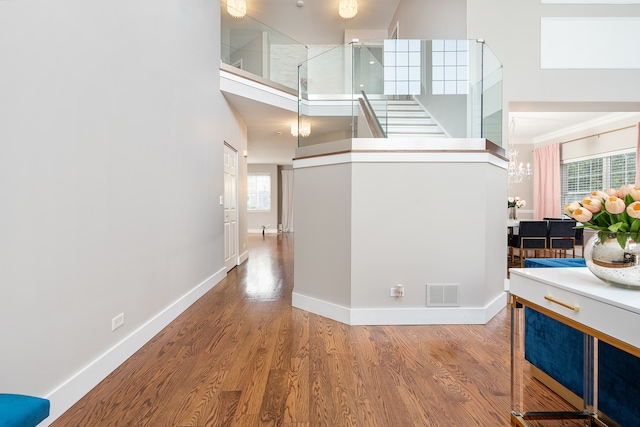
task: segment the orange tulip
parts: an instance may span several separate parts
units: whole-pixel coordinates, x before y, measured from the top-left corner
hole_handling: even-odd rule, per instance
[[[634,218],[640,218],[640,202],[638,201],[634,201],[636,202],[631,203],[626,209],[627,214],[631,217]]]
[[[621,187],[619,188],[617,196],[620,198],[624,200],[627,194],[628,194],[634,189],[635,185],[631,184],[629,184]]]
[[[594,198],[601,201],[604,200],[608,199],[610,196],[610,195],[602,191],[592,191],[589,196],[590,198]]]
[[[611,196],[606,200],[605,204],[605,208],[607,212],[614,214],[620,214],[625,210],[626,206],[623,200],[615,196]]]
[[[573,215],[572,216],[576,221],[583,222],[587,222],[591,220],[593,215],[589,210],[582,208],[578,208],[573,211]]]
[[[586,209],[593,213],[595,213],[600,212],[602,208],[602,204],[600,200],[596,199],[587,198],[587,199],[582,200],[581,205]]]
[[[564,210],[565,214],[566,214],[571,217],[573,217],[573,212],[577,209],[581,208],[581,205],[577,202],[572,202],[565,205]]]
[[[629,195],[636,201],[640,201],[640,187],[634,186],[633,189],[630,190]]]

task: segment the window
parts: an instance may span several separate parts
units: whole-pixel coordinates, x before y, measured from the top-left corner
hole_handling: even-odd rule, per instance
[[[468,40],[432,40],[432,93],[435,95],[464,94],[468,94],[469,66],[469,47]]]
[[[421,44],[420,40],[384,40],[384,93],[387,95],[409,95],[421,93]]]
[[[247,178],[248,188],[248,211],[271,211],[271,178],[270,174],[248,174]]]
[[[567,203],[583,200],[591,191],[613,188],[616,189],[624,185],[633,184],[635,180],[635,152],[629,152],[609,156],[563,163],[561,167],[562,193],[562,204],[563,208]]]

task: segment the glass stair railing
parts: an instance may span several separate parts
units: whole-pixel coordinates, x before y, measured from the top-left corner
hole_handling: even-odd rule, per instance
[[[353,138],[373,137],[402,138],[450,137],[455,138],[485,138],[502,147],[502,65],[482,40],[388,40],[357,42],[336,46],[306,46],[248,16],[233,18],[226,12],[226,3],[221,0],[221,54],[223,69],[298,95],[299,129],[310,127],[310,133],[299,134],[298,145],[302,146]]]
[[[314,82],[301,85],[299,108],[300,119],[316,125],[314,134],[298,141],[300,146],[340,139],[370,137],[376,133],[370,127],[372,123],[379,123],[386,138],[485,138],[500,146],[502,145],[502,66],[483,41],[476,40],[386,40],[378,42],[353,43],[332,50],[330,55],[318,55],[299,66],[300,82]],[[376,117],[375,121],[366,117],[367,104]],[[359,101],[363,96],[368,100],[364,104]]]

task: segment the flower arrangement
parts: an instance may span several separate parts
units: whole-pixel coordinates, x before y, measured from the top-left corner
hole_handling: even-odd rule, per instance
[[[521,208],[526,206],[526,202],[525,200],[520,198],[521,197],[508,197],[508,208],[512,208],[513,207],[517,208]]]
[[[632,233],[633,240],[637,240],[640,233],[640,187],[631,184],[623,186],[619,190],[612,189],[591,192],[589,196],[579,202],[571,202],[564,207],[564,211],[568,216],[583,224],[577,228],[591,228],[603,234],[599,237],[602,242],[608,233]],[[624,247],[624,235],[617,235],[620,245]]]

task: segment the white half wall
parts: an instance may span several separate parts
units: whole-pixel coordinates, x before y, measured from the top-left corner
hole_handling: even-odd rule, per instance
[[[351,151],[337,143],[325,145],[329,151],[324,155],[319,153],[323,145],[299,148],[294,162],[296,195],[296,220],[293,306],[351,324],[481,323],[485,323],[505,306],[504,281],[506,277],[506,162],[502,156],[478,148],[480,140],[449,139],[424,141],[358,139],[351,142]],[[427,305],[427,285],[448,284],[457,286],[458,294],[455,307]],[[390,296],[391,288],[399,284],[404,285],[404,298]]]

